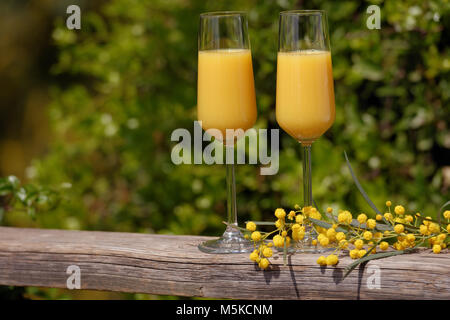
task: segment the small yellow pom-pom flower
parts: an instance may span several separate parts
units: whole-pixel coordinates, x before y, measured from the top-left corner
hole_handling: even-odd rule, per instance
[[[275,216],[279,219],[284,219],[286,215],[286,214],[285,210],[281,208],[277,208],[275,211]]]
[[[348,241],[346,240],[340,240],[339,243],[339,248],[344,249],[346,249],[348,246]]]
[[[329,239],[326,237],[322,238],[319,240],[320,245],[325,247],[326,246],[329,244]]]
[[[275,247],[283,247],[284,245],[284,239],[283,237],[279,235],[275,235],[273,238],[273,243]]]
[[[382,215],[378,214],[376,216],[376,221],[381,221],[382,219]]]
[[[389,207],[392,205],[391,201],[386,201],[386,206]]]
[[[382,237],[382,233],[380,232],[376,232],[375,234],[374,232],[373,238],[376,239],[381,239]]]
[[[277,229],[281,228],[284,224],[284,220],[278,219],[275,223],[275,225]]]
[[[295,241],[302,240],[304,238],[305,234],[305,232],[304,231],[300,229],[300,230],[295,232],[295,231],[292,232],[292,236]]]
[[[321,215],[320,212],[316,211],[318,210],[314,208],[313,209],[310,214],[309,216],[314,219],[319,220],[321,219]]]
[[[287,231],[282,231],[281,235],[282,237],[286,237],[287,235]]]
[[[254,231],[251,235],[251,239],[254,241],[259,241],[261,238],[261,233],[257,231]]]
[[[359,250],[358,253],[358,257],[361,258],[365,255],[366,255],[367,251],[363,249],[361,250]]]
[[[291,239],[288,235],[285,239],[287,247],[288,245],[289,247]]]
[[[330,238],[329,240],[326,236],[322,236],[322,237],[316,239],[319,240],[320,245],[324,247],[326,247],[330,242]]]
[[[295,204],[294,207],[294,209],[298,211],[299,210],[302,208],[297,204]]]
[[[288,218],[291,220],[293,220],[295,216],[295,211],[291,210],[288,215]]]
[[[436,223],[430,223],[428,226],[428,230],[432,233],[438,233],[440,230],[440,228],[438,224]]]
[[[437,244],[435,244],[432,249],[433,251],[433,253],[437,254],[441,252],[441,246]]]
[[[329,265],[336,265],[338,262],[339,261],[337,255],[332,254],[327,257],[326,258],[326,264]]]
[[[367,220],[367,215],[363,213],[359,215],[358,215],[357,219],[360,224],[362,224],[366,222]]]
[[[269,260],[265,258],[264,258],[262,259],[261,259],[259,263],[259,267],[262,269],[266,269],[269,265]]]
[[[398,224],[394,226],[394,231],[399,234],[400,232],[401,234],[404,230],[404,226],[400,224]]]
[[[326,209],[327,213],[332,213],[333,211],[334,210],[330,207],[329,207]],[[447,211],[446,210],[446,212],[447,212]]]
[[[298,215],[297,215],[295,219],[298,224],[302,224],[304,220],[304,216],[300,214]]]
[[[293,232],[297,232],[299,231],[301,227],[300,224],[296,224],[292,225],[292,230]]]
[[[428,233],[428,229],[427,226],[423,225],[420,225],[419,230],[422,235],[426,235]]]
[[[274,244],[270,242],[266,245],[269,247],[272,247],[273,245]]]
[[[374,219],[371,219],[367,220],[367,228],[372,229],[374,229],[376,226],[376,221]]]
[[[341,232],[336,233],[336,236],[335,236],[338,241],[340,241],[346,239],[346,237],[345,233]]]
[[[320,256],[317,260],[317,264],[322,265],[320,266],[325,266],[327,264],[326,259],[324,256]]]
[[[441,233],[443,234],[439,234],[437,238],[439,242],[440,240],[441,242],[445,240],[447,236],[448,235]]]
[[[345,212],[347,217],[347,221],[345,221],[349,224],[351,224],[351,223],[353,219],[352,214],[348,211],[343,211]]]
[[[450,219],[450,210],[446,210],[443,214],[445,219]]]
[[[409,223],[413,222],[414,219],[413,218],[411,215],[406,215],[405,217],[405,221]]]
[[[403,215],[405,212],[405,210],[403,206],[399,205],[398,205],[394,208],[394,212],[399,215]]]
[[[355,248],[359,250],[363,248],[364,242],[360,239],[359,239],[355,241],[354,244]]]
[[[315,238],[313,241],[312,239],[312,245],[316,246],[318,242],[317,241]]]
[[[390,247],[389,246],[388,242],[384,241],[382,241],[379,246],[380,246],[380,249],[382,250],[386,250]]]
[[[416,238],[415,238],[414,234],[407,234],[406,236],[406,240],[409,242],[414,242]]]
[[[436,237],[432,237],[429,239],[429,243],[431,244],[434,244],[436,240]]]
[[[326,233],[326,235],[329,239],[329,240],[333,241],[335,239],[336,233],[335,229],[331,228],[329,228]]]
[[[389,221],[392,221],[393,220],[393,216],[392,214],[388,212],[389,213],[385,213],[384,216],[384,218]]]
[[[247,234],[246,234],[243,236],[245,237],[243,238],[248,240],[249,239],[249,235]]]
[[[270,257],[273,255],[273,252],[271,248],[267,247],[263,250],[263,254],[264,256],[269,258]]]
[[[373,236],[372,232],[368,231],[365,231],[363,234],[364,239],[368,241],[369,240],[371,240]]]
[[[248,223],[247,221],[246,228],[246,229],[252,232],[256,230],[256,224],[254,222],[250,221]]]
[[[255,261],[256,263],[256,261],[259,257],[258,251],[256,250],[254,250],[250,255],[250,257],[249,255],[251,261]]]
[[[353,259],[358,259],[359,257],[359,250],[357,249],[353,249],[355,250],[351,250],[349,253],[349,254],[352,260]]]
[[[341,223],[347,223],[347,214],[344,212],[343,212],[339,214],[338,217],[338,222]]]
[[[449,232],[450,234],[450,224],[448,224],[446,228],[447,232]]]

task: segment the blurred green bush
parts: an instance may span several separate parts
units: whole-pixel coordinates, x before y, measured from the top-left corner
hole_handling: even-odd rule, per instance
[[[171,132],[177,128],[193,129],[193,122],[196,118],[197,18],[201,12],[223,10],[248,10],[249,24],[257,93],[258,115],[257,128],[278,128],[275,118],[275,95],[278,12],[289,9],[325,9],[329,15],[337,114],[332,130],[313,145],[313,191],[316,202],[322,208],[329,206],[373,214],[354,186],[342,155],[345,149],[366,191],[381,211],[387,198],[408,208],[432,216],[449,197],[450,179],[450,106],[450,62],[448,42],[450,5],[448,1],[302,1],[282,0],[276,1],[112,0],[96,11],[82,11],[82,30],[68,31],[62,19],[57,22],[52,36],[59,50],[59,61],[52,69],[53,75],[65,75],[71,81],[52,88],[53,103],[48,107],[54,136],[47,155],[34,161],[28,173],[34,182],[49,186],[72,185],[64,192],[69,199],[55,211],[38,214],[35,226],[57,228],[216,235],[223,229],[222,221],[226,215],[225,168],[219,165],[173,165],[170,158],[171,148],[176,144],[170,141]],[[259,166],[241,165],[237,167],[238,210],[241,221],[271,219],[274,208],[301,204],[301,147],[285,133],[281,132],[280,170],[276,176],[259,176]],[[366,9],[371,3],[381,6],[381,30],[368,30]],[[14,224],[26,218],[19,215],[7,215],[6,224]]]

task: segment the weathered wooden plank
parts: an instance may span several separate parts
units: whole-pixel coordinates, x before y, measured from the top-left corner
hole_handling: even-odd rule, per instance
[[[273,269],[261,272],[248,259],[248,254],[228,255],[210,255],[199,251],[196,246],[209,237],[159,235],[107,232],[72,231],[0,227],[0,285],[56,287],[66,288],[68,266],[75,265],[81,269],[81,289],[103,290],[171,295],[250,299],[450,299],[450,257],[447,253],[436,255],[426,251],[369,262],[364,268],[354,270],[347,279],[342,280],[343,268],[352,261],[347,257],[342,257],[338,267],[320,267],[315,263],[317,254],[297,254],[289,257],[289,266],[282,266],[282,257],[275,255]],[[380,272],[380,289],[368,287],[367,283],[377,266]]]

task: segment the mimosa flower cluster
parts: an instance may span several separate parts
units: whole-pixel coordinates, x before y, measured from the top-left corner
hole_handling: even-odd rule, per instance
[[[341,210],[335,215],[332,208],[327,208],[324,217],[315,207],[307,207],[301,208],[297,205],[288,213],[283,209],[279,208],[275,210],[275,230],[268,232],[259,231],[255,222],[247,222],[245,237],[254,243],[255,249],[250,255],[250,259],[256,263],[262,269],[268,268],[271,264],[270,259],[273,255],[272,247],[284,248],[303,240],[305,236],[306,228],[309,228],[314,236],[313,245],[330,250],[330,254],[326,256],[321,256],[317,259],[317,263],[322,266],[333,266],[339,264],[339,255],[348,255],[353,259],[361,259],[374,254],[385,251],[397,251],[408,252],[412,249],[421,246],[430,247],[436,255],[448,247],[450,227],[450,210],[444,211],[443,219],[433,220],[430,216],[424,217],[419,213],[408,213],[402,205],[393,206],[391,201],[386,201],[386,213],[376,215],[374,219],[369,217],[364,213],[357,214],[355,219],[352,213],[347,210]]]

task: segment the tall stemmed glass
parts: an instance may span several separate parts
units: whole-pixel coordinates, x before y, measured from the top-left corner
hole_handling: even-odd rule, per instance
[[[202,128],[210,133],[225,145],[227,153],[233,154],[234,144],[244,131],[252,127],[256,120],[256,104],[252,62],[248,32],[248,22],[246,13],[226,11],[200,14],[199,46],[198,59],[198,93],[197,102],[198,120],[202,122]],[[232,225],[237,226],[236,194],[234,166],[234,162],[226,164],[228,226],[221,238],[202,243],[199,247],[201,251],[209,253],[234,253],[247,252],[253,249],[251,242],[244,239],[242,233]],[[241,133],[231,136],[227,136],[227,131],[241,129]]]
[[[319,10],[295,10],[280,12],[279,25],[279,46],[277,63],[276,116],[277,121],[281,128],[302,144],[303,152],[303,183],[304,207],[306,212],[312,209],[313,204],[311,180],[311,145],[316,140],[332,126],[335,118],[335,105],[330,47],[326,12]],[[311,243],[314,236],[310,226],[306,226],[306,234],[304,239],[298,243],[299,251],[309,252],[315,250]]]

